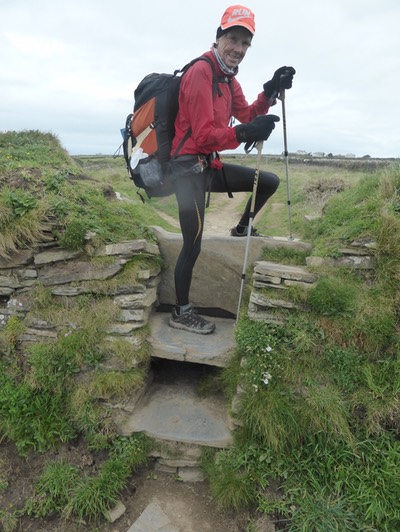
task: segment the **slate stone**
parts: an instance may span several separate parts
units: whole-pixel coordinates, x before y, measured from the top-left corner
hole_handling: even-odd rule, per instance
[[[236,315],[239,297],[244,258],[245,254],[246,238],[238,238],[222,235],[203,235],[202,250],[194,269],[190,297],[194,306],[202,308],[212,307],[222,309]],[[159,286],[159,300],[161,304],[175,304],[174,275],[174,269],[176,261],[182,246],[182,236],[178,233],[170,233],[158,227],[152,227],[158,239],[161,254],[168,267],[162,274],[162,280]],[[277,237],[251,237],[248,256],[248,263],[249,269],[255,261],[260,259],[264,249],[288,248],[302,250],[311,250],[311,246],[300,241]]]
[[[202,374],[202,366],[197,364],[182,364],[161,362],[162,371],[158,371],[153,380],[147,387],[145,392],[137,402],[133,411],[116,420],[119,432],[124,436],[139,432],[143,432],[155,439],[171,442],[181,442],[194,445],[201,445],[211,447],[229,447],[232,443],[232,435],[230,431],[230,421],[228,413],[229,406],[222,394],[214,393],[201,398],[196,391],[196,385]]]
[[[80,251],[70,251],[65,249],[59,248],[61,249],[54,249],[46,251],[36,254],[34,258],[34,262],[36,265],[40,265],[69,260],[79,257],[83,253]]]
[[[128,530],[127,532],[182,532],[172,524],[168,516],[164,512],[158,502],[153,502],[146,507],[146,508],[140,516]]]
[[[33,259],[34,251],[33,249],[22,250],[14,252],[10,252],[7,257],[0,256],[0,269],[4,269],[15,268],[31,263]]]
[[[116,505],[110,510],[106,512],[105,516],[107,520],[111,523],[115,522],[118,519],[126,512],[126,508],[124,504],[120,501],[118,501]]]
[[[302,267],[278,264],[266,261],[256,261],[254,265],[254,272],[259,275],[263,275],[269,277],[279,277],[283,279],[295,280],[312,283],[316,282],[317,278],[315,274],[309,272]]]
[[[138,254],[138,252],[142,251],[151,254],[155,255],[159,255],[159,249],[157,245],[142,239],[139,240],[125,241],[114,244],[105,245],[95,250],[94,255],[97,256],[113,256],[118,255],[126,257],[131,257]]]
[[[13,294],[15,290],[13,288],[9,288],[3,287],[0,286],[0,296],[9,296]]]
[[[55,265],[46,265],[39,270],[38,277],[39,282],[46,286],[67,284],[71,282],[95,280],[104,280],[114,276],[122,269],[123,265],[120,260],[116,259],[113,263],[101,265],[88,261],[84,261],[72,260],[65,263],[58,263]]]
[[[155,439],[182,442],[219,448],[228,447],[232,444],[232,437],[229,427],[229,421],[227,413],[227,406],[224,399],[215,395],[211,397],[200,397],[196,394],[194,383],[181,378],[173,382],[152,382],[145,394],[137,404],[132,414],[127,416],[119,425],[119,429],[122,435],[127,436],[133,433],[143,432]]]
[[[353,254],[355,255],[345,255],[339,258],[325,257],[307,257],[306,262],[308,266],[316,266],[316,267],[325,265],[332,267],[346,267],[355,270],[370,270],[374,268],[374,262],[372,257],[367,255],[366,256]]]
[[[187,482],[202,482],[205,480],[205,476],[203,471],[199,468],[189,467],[178,467],[178,471],[177,472],[178,476],[182,481]]]
[[[250,298],[250,302],[258,306],[272,308],[278,308],[291,309],[304,310],[303,307],[290,301],[284,300],[280,300],[269,297],[264,294],[252,291]]]
[[[234,332],[235,320],[224,318],[208,318],[216,323],[216,329],[212,334],[206,335],[197,334],[173,328],[168,325],[170,313],[159,313],[155,312],[151,316],[149,321],[151,332],[148,340],[151,347],[151,355],[155,357],[172,360],[198,363],[222,367],[226,366],[229,360],[230,354],[235,347]]]

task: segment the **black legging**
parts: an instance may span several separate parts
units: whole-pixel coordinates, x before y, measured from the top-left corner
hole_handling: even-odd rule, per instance
[[[192,277],[193,268],[200,253],[203,230],[206,194],[209,189],[213,192],[227,192],[222,170],[212,170],[208,168],[202,172],[196,173],[196,167],[197,157],[182,160],[178,157],[172,164],[172,169],[175,180],[175,192],[179,209],[179,218],[183,239],[183,245],[175,267],[175,278],[176,300],[177,305],[181,306],[189,304],[189,293]],[[255,169],[234,164],[224,163],[226,181],[231,192],[252,192],[254,184]],[[266,202],[275,192],[279,185],[279,178],[275,174],[264,171],[260,171],[254,212],[254,216],[259,212]],[[245,227],[249,224],[251,201],[250,197],[239,223]]]

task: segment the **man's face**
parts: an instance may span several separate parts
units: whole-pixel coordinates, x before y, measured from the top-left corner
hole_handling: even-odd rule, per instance
[[[250,32],[244,28],[238,26],[232,28],[217,40],[217,49],[224,63],[230,68],[234,68],[238,66],[245,56],[248,49],[251,45],[252,36]]]

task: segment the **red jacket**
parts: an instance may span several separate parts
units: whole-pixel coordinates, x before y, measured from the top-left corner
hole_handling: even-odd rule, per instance
[[[207,154],[217,151],[237,148],[239,144],[236,138],[235,129],[229,126],[231,115],[241,123],[248,123],[258,115],[266,114],[269,108],[269,102],[264,93],[260,93],[254,103],[248,104],[238,81],[232,75],[231,88],[228,83],[218,83],[222,96],[212,93],[212,69],[206,61],[197,61],[185,74],[182,79],[179,96],[179,108],[175,123],[175,137],[172,144],[171,156],[173,155],[177,147],[189,128],[193,131],[179,152],[179,155],[192,154]],[[211,60],[215,67],[217,76],[225,76],[219,66],[213,51],[202,54]]]

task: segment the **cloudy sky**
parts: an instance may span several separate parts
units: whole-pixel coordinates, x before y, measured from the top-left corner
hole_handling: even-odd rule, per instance
[[[72,154],[112,154],[119,146],[121,139],[119,131],[132,108],[134,89],[143,76],[152,71],[171,72],[211,47],[223,12],[230,3],[225,0],[150,0],[144,3],[133,0],[34,0],[0,0],[0,130],[36,129],[56,134],[65,148]],[[265,0],[250,0],[245,2],[256,14],[256,34],[251,48],[240,66],[238,78],[250,103],[276,69],[283,65],[293,65],[297,71],[293,88],[286,95],[288,150],[341,154],[370,155],[374,157],[400,157],[400,0],[301,0],[287,0],[272,2]],[[282,121],[265,146],[267,153],[281,153],[283,149]],[[281,116],[282,110],[279,102],[272,112]]]

